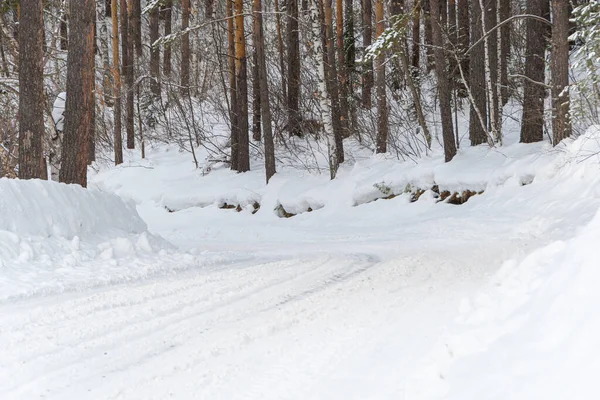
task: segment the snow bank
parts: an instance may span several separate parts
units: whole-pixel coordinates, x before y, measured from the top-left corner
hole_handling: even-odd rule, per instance
[[[259,162],[254,159],[253,170],[243,174],[232,172],[223,164],[212,164],[210,169],[195,169],[188,154],[181,154],[173,147],[161,147],[150,150],[148,159],[140,160],[131,154],[128,164],[104,170],[90,178],[91,185],[134,201],[139,204],[150,201],[170,211],[178,211],[195,207],[220,207],[226,204],[240,207],[252,212],[254,202],[261,205],[259,215],[277,216],[274,210],[280,205],[289,213],[296,214],[309,210],[349,208],[392,195],[396,196],[420,190],[425,191],[437,186],[440,192],[461,193],[467,190],[478,193],[507,185],[520,186],[551,179],[565,171],[582,170],[582,165],[596,164],[599,148],[600,129],[594,127],[577,140],[568,139],[555,148],[548,143],[523,144],[517,143],[498,148],[479,146],[462,149],[452,162],[444,164],[443,153],[415,161],[400,162],[378,155],[367,158],[357,158],[355,162],[342,165],[335,180],[330,181],[328,172],[314,173],[282,167],[267,186],[264,181],[264,172]]]
[[[600,391],[597,382],[597,373],[600,369],[600,317],[597,310],[600,299],[600,262],[596,251],[600,238],[600,211],[583,230],[582,228],[571,240],[556,241],[531,253],[525,259],[508,261],[475,296],[463,299],[456,322],[422,365],[417,368],[411,388],[406,398],[463,400],[474,399],[585,399],[598,398]],[[600,197],[600,187],[596,185],[585,196]],[[590,142],[586,138],[575,147],[590,149]],[[579,176],[574,175],[571,179],[578,180]]]
[[[91,234],[98,235],[111,234],[117,231],[127,234],[139,234],[146,231],[146,224],[138,215],[133,205],[112,194],[91,190],[87,190],[77,185],[66,185],[47,181],[35,180],[22,181],[18,180],[0,179],[0,230],[7,231],[22,236],[61,237],[66,238]]]
[[[112,283],[123,282],[176,271],[230,261],[236,255],[206,253],[198,255],[177,253],[172,245],[148,232],[145,223],[138,214],[133,204],[124,201],[116,195],[53,182],[34,180],[27,181],[0,179],[0,268],[0,300],[18,296],[30,296],[37,293],[50,293],[76,290]]]

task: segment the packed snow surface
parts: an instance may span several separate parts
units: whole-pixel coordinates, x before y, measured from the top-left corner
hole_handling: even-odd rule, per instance
[[[116,168],[101,168],[90,177],[90,190],[47,182],[0,181],[0,250],[0,398],[5,399],[460,399],[598,398],[600,394],[593,376],[600,364],[600,319],[595,311],[600,281],[595,247],[600,239],[600,133],[592,128],[586,135],[553,148],[546,144],[512,144],[499,149],[465,148],[450,164],[435,155],[416,163],[367,156],[357,148],[353,164],[342,167],[338,179],[330,183],[326,175],[283,167],[268,186],[258,165],[247,174],[235,174],[218,164],[208,162],[196,170],[189,155],[167,146],[149,150],[147,161],[130,154],[128,163]],[[483,192],[459,206],[438,202],[436,190]],[[419,189],[425,192],[414,202],[413,194]],[[296,216],[282,219],[282,209]],[[210,157],[198,150],[200,160]]]

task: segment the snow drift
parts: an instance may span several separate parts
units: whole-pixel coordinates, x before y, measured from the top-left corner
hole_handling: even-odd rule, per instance
[[[600,237],[600,211],[588,226],[569,241],[557,241],[532,253],[520,262],[508,261],[478,294],[462,301],[456,325],[433,353],[429,360],[418,371],[410,398],[481,399],[589,399],[598,397],[597,372],[600,368],[600,319],[597,312],[597,305],[600,301],[600,268],[596,250]]]
[[[36,180],[27,181],[0,179],[0,275],[0,300],[16,296],[30,296],[38,292],[49,293],[77,290],[102,285],[127,281],[223,261],[227,256],[206,254],[193,256],[176,252],[172,246],[161,238],[148,233],[145,222],[141,219],[132,203],[126,202],[115,195],[72,185]]]
[[[71,239],[76,236],[89,235],[109,235],[117,233],[134,234],[140,234],[146,231],[146,224],[138,215],[133,205],[125,202],[115,195],[92,190],[87,190],[77,185],[66,185],[48,181],[34,180],[23,181],[19,180],[0,179],[0,230],[7,231],[22,236],[59,237]]]

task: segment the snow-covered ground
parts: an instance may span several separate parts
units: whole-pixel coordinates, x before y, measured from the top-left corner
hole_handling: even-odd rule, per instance
[[[0,181],[0,234],[3,238],[0,255],[0,399],[408,399],[533,399],[595,398],[600,394],[592,376],[599,362],[600,319],[594,314],[600,281],[595,246],[600,238],[600,187],[600,132],[591,129],[587,135],[553,149],[546,144],[514,145],[492,150],[482,147],[465,149],[448,165],[435,155],[417,164],[369,157],[343,168],[337,180],[287,167],[266,187],[261,170],[236,175],[219,164],[196,171],[189,156],[167,146],[149,150],[147,161],[134,158],[119,168],[102,168],[90,178],[91,190],[39,182]],[[436,192],[483,192],[459,206],[438,201]],[[282,219],[282,209],[296,216]]]

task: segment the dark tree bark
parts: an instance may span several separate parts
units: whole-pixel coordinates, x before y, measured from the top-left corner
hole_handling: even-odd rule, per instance
[[[421,48],[420,44],[421,38],[421,3],[417,2],[413,11],[412,32],[412,41],[413,43],[411,57],[412,76],[416,78],[419,74],[420,66],[420,58]]]
[[[378,55],[375,61],[376,79],[377,103],[377,125],[376,148],[376,153],[383,153],[387,152],[388,131],[388,119],[387,100],[386,89],[385,66],[385,54],[383,53]],[[375,19],[376,17],[376,34],[378,38],[383,34],[385,27],[384,16],[384,5],[383,0],[376,0]]]
[[[433,70],[434,62],[433,44],[432,33],[431,8],[431,0],[422,0],[423,10],[424,36],[424,42],[426,47],[427,61],[427,71],[429,72],[432,68]]]
[[[374,84],[373,65],[371,61],[364,62],[362,77],[362,104],[364,108],[368,109],[372,108],[372,89]],[[363,10],[363,46],[365,49],[372,45],[372,31],[373,27],[372,16],[373,11],[372,8],[372,0],[362,0]]]
[[[331,100],[332,110],[332,118],[334,135],[335,149],[335,163],[334,168],[336,173],[338,165],[344,162],[343,133],[340,115],[339,89],[337,77],[335,42],[335,35],[333,23],[333,15],[332,0],[324,0],[323,4],[325,32],[325,44],[324,49],[326,49],[326,84]]]
[[[187,32],[182,35],[181,65],[181,81],[180,83],[182,95],[188,96],[190,92],[189,86],[190,84],[190,43],[189,32]],[[189,26],[190,10],[190,0],[182,0],[182,31],[186,31]]]
[[[63,50],[67,50],[68,48],[68,18],[66,10],[65,11],[62,16],[60,23],[60,49]]]
[[[524,143],[538,142],[543,140],[544,113],[544,100],[546,96],[545,79],[545,55],[547,40],[545,33],[548,28],[543,22],[527,18],[526,23],[527,34],[526,47],[525,76],[527,78],[523,80],[524,92],[523,116],[522,119],[520,141]],[[549,10],[549,5],[548,0],[529,0],[526,13],[542,17],[547,17]]]
[[[392,16],[396,16],[401,15],[404,13],[404,0],[390,0],[390,13]]]
[[[141,4],[141,0],[133,0],[131,12],[132,34],[136,53],[137,57],[142,57],[143,53],[142,40],[142,27],[141,10],[142,12]]]
[[[262,29],[262,0],[253,0],[253,33],[252,37],[254,49],[253,53],[252,74],[252,97],[253,101],[252,106],[253,115],[252,122],[252,137],[254,141],[261,141],[261,121],[262,117],[261,108],[261,90],[259,56],[259,48],[260,44],[258,42],[261,38],[261,33],[257,30]],[[261,17],[260,21],[257,20],[258,16]]]
[[[117,0],[112,0],[111,5],[112,29],[113,75],[115,101],[114,106],[114,147],[115,165],[123,164],[122,131],[122,115],[121,86],[121,82],[119,46],[119,26],[118,5]]]
[[[236,62],[236,77],[237,93],[239,105],[238,126],[238,172],[245,172],[250,170],[249,143],[248,110],[248,93],[246,47],[245,37],[243,0],[235,0],[235,23],[236,27],[235,32]]]
[[[135,131],[134,98],[135,94],[134,85],[134,31],[135,25],[128,20],[127,28],[128,26],[127,43],[127,60],[125,68],[126,74],[125,76],[127,92],[126,97],[126,123],[127,145],[128,149],[135,149]],[[133,9],[133,0],[128,0],[128,18],[131,14]]]
[[[164,21],[164,36],[169,36],[172,32],[172,14],[173,0],[166,0],[163,9],[161,10],[162,18]],[[172,69],[171,62],[171,48],[170,44],[165,44],[163,51],[163,73],[166,77],[170,77]]]
[[[285,49],[282,32],[281,14],[279,4],[279,0],[275,0],[274,3],[275,4],[276,22],[277,40],[278,46],[279,64],[282,83],[282,98],[287,100],[287,74],[285,64]]]
[[[151,51],[150,52],[150,74],[152,78],[150,84],[150,88],[153,95],[158,97],[161,93],[160,81],[160,46],[155,46],[154,44],[159,38],[159,11],[158,6],[149,11],[149,31]]]
[[[508,67],[511,50],[511,30],[510,25],[506,25],[500,29],[501,41],[500,58],[501,90],[501,100],[503,105],[507,104],[509,97]],[[500,22],[507,20],[511,15],[511,1],[501,1],[499,10]]]
[[[434,52],[439,98],[439,103],[441,114],[442,129],[445,157],[445,161],[448,162],[452,160],[456,154],[456,144],[454,136],[452,117],[451,98],[446,59],[444,52],[444,44],[441,27],[443,27],[440,12],[439,14],[440,6],[439,0],[430,0],[431,7],[432,29],[432,37],[435,48]]]
[[[120,0],[120,5],[119,9],[120,13],[120,24],[121,46],[121,55],[122,59],[121,68],[121,75],[126,78],[127,71],[126,71],[128,60],[129,25],[129,20],[127,0]]]
[[[19,102],[19,178],[24,179],[47,179],[47,173],[44,168],[43,150],[44,120],[43,114],[44,106],[43,63],[43,11],[42,0],[20,0],[24,10],[21,14],[19,34],[18,38],[20,51],[19,64],[19,87],[20,91]]]
[[[458,30],[457,43],[462,70],[467,80],[469,79],[469,54],[465,54],[470,45],[470,31],[469,8],[469,0],[458,0],[457,5],[457,20]]]
[[[262,9],[262,0],[254,0],[253,4],[254,12],[254,32],[255,34],[254,41],[256,48],[256,56],[258,67],[258,73],[261,107],[262,127],[264,135],[265,157],[266,183],[268,183],[270,179],[276,172],[276,168],[272,127],[268,82],[266,63]]]
[[[261,141],[261,101],[260,80],[260,76],[258,54],[256,41],[254,41],[254,47],[252,69],[252,87],[253,85],[252,94],[253,101],[252,108],[253,113],[252,126],[252,136],[254,141]],[[257,23],[254,24],[254,29],[257,29]],[[256,33],[254,32],[252,37],[256,38]]]
[[[344,34],[344,21],[343,0],[336,0],[336,18],[337,58],[337,66],[340,97],[340,122],[343,132],[343,137],[349,137],[349,121],[348,123],[349,112],[348,93],[349,93],[347,84],[348,82],[346,66],[346,58]]]
[[[356,69],[355,63],[356,53],[355,33],[354,24],[354,7],[353,0],[345,0],[345,13],[344,18],[345,24],[344,28],[345,34],[345,42],[346,66],[349,78],[352,82],[352,75]],[[349,87],[350,94],[353,91],[352,86],[350,81]]]
[[[552,82],[553,116],[553,144],[556,145],[565,138],[570,136],[572,131],[569,116],[569,103],[570,99],[568,90],[569,82],[569,19],[570,17],[568,0],[552,0],[553,25],[552,32],[552,60],[551,64]]]
[[[69,2],[71,20],[69,32],[69,40],[70,48],[67,58],[67,96],[65,114],[65,121],[60,178],[61,182],[79,184],[85,188],[87,184],[87,172],[89,152],[90,133],[93,128],[94,102],[94,39],[95,2],[91,0],[79,0]]]
[[[299,136],[302,134],[301,129],[301,116],[299,108],[300,90],[300,48],[298,16],[298,0],[287,0],[286,5],[286,11],[288,16],[287,23],[287,39],[288,61],[288,87],[287,91],[288,127],[289,134]]]
[[[457,67],[457,61],[454,55],[458,48],[458,38],[457,19],[456,0],[447,0],[447,34],[449,45],[450,52],[448,57],[449,63],[449,69],[451,73],[451,77],[453,80],[459,76],[459,73]]]
[[[236,79],[237,75],[236,71],[235,34],[235,24],[233,16],[233,0],[226,0],[226,13],[228,24],[228,61],[229,77],[230,99],[231,106],[230,111],[231,135],[231,169],[236,171],[238,170],[239,150],[238,142],[239,134],[239,116],[240,112],[237,91],[237,86]]]
[[[487,95],[485,75],[484,45],[482,41],[471,50],[470,54],[474,54],[469,61],[469,87],[473,99],[470,110],[469,135],[472,147],[487,142]],[[476,43],[483,37],[481,13],[481,9],[478,3],[474,3],[472,9],[470,30],[471,38],[471,45]],[[480,119],[477,111],[478,109],[485,125],[485,130]]]

